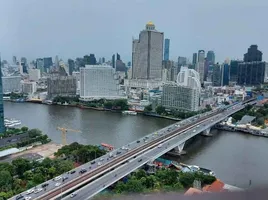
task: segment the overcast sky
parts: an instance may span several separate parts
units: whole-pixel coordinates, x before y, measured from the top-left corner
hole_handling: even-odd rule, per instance
[[[264,60],[268,61],[268,0],[263,0],[0,0],[0,51],[3,59],[10,61],[14,54],[18,57],[25,56],[30,60],[40,57],[53,56],[57,55],[64,59],[80,57],[93,52],[97,58],[104,56],[109,60],[114,52],[118,52],[124,61],[131,60],[132,37],[137,38],[140,32],[148,21],[153,21],[157,30],[164,32],[164,36],[171,39],[170,58],[176,60],[178,56],[185,56],[192,59],[192,54],[200,49],[209,50],[214,50],[216,55],[216,61],[222,62],[226,58],[241,58],[251,44],[257,44],[262,52]]]

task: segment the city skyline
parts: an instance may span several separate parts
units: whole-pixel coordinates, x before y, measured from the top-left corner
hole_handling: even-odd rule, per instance
[[[28,0],[27,3],[12,0],[0,2],[0,5],[3,10],[0,14],[0,21],[4,31],[0,32],[0,42],[2,59],[10,61],[13,55],[20,57],[26,57],[29,61],[39,57],[53,56],[57,55],[65,60],[83,56],[87,54],[94,53],[98,59],[100,57],[110,58],[115,50],[120,53],[124,61],[131,61],[131,37],[137,38],[139,32],[148,21],[152,20],[159,30],[163,31],[166,37],[170,39],[170,60],[177,60],[177,56],[185,56],[190,60],[193,53],[201,49],[214,51],[216,55],[216,62],[223,62],[226,58],[235,59],[243,59],[243,50],[252,44],[257,44],[264,53],[263,60],[267,60],[267,55],[265,54],[268,50],[264,36],[268,31],[264,26],[260,26],[257,31],[251,28],[255,26],[255,21],[265,17],[264,9],[268,3],[262,0],[251,2],[238,1],[234,2],[228,0],[214,5],[211,0],[206,0],[201,3],[194,2],[178,2],[174,0],[170,0],[169,4],[162,2],[143,1],[127,2],[121,0],[105,1],[105,5],[102,1],[95,2],[82,0],[73,4],[72,1],[38,1]],[[170,15],[159,15],[167,4],[170,8]],[[251,16],[247,15],[252,9],[253,6],[260,11]],[[129,10],[135,10],[139,8],[139,15],[129,15]],[[175,12],[178,5],[185,8],[180,13]],[[210,25],[208,29],[201,21],[210,21]],[[149,13],[147,8],[153,3],[154,6]],[[228,15],[224,12],[221,10],[228,10]],[[211,12],[215,13],[212,19]],[[115,12],[107,12],[112,9]],[[26,9],[28,12],[21,12]],[[173,19],[176,19],[175,26]],[[181,26],[176,26],[177,22]],[[232,30],[230,35],[228,30]],[[36,9],[41,7],[45,9]]]

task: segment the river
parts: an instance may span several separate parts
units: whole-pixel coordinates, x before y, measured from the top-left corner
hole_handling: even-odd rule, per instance
[[[4,102],[5,117],[21,119],[23,125],[33,128],[38,128],[48,135],[54,142],[61,143],[61,133],[55,129],[61,127],[69,128],[82,131],[81,133],[71,132],[67,132],[67,142],[70,143],[75,141],[84,144],[99,144],[103,142],[118,147],[127,143],[135,140],[151,132],[155,131],[168,125],[174,123],[174,121],[146,116],[126,116],[119,113],[106,112],[62,106],[53,106],[38,104]],[[251,187],[258,187],[268,185],[268,138],[246,135],[242,133],[237,133],[213,130],[213,137],[208,137],[198,136],[188,143],[185,149],[188,153],[178,161],[212,169],[220,179],[229,184],[244,188],[248,187],[251,179]]]

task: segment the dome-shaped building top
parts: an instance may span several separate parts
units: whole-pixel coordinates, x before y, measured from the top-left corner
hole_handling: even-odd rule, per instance
[[[189,69],[188,67],[181,67],[181,69],[177,76],[177,84],[180,86],[186,86],[197,89],[201,90],[201,85],[200,80],[199,73],[193,69]]]
[[[149,21],[146,25],[146,30],[155,30],[155,26],[153,22],[151,21]]]

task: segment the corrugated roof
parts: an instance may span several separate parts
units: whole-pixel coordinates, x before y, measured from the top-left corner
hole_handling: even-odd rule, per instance
[[[6,150],[0,151],[0,157],[2,157],[15,153],[19,152],[21,151],[17,148],[11,148]]]
[[[199,194],[204,193],[200,190],[195,188],[192,188],[192,187],[188,189],[184,194],[184,195],[189,196],[197,194]]]
[[[247,124],[252,122],[256,117],[247,115],[243,116],[243,118],[237,123],[240,124]]]

